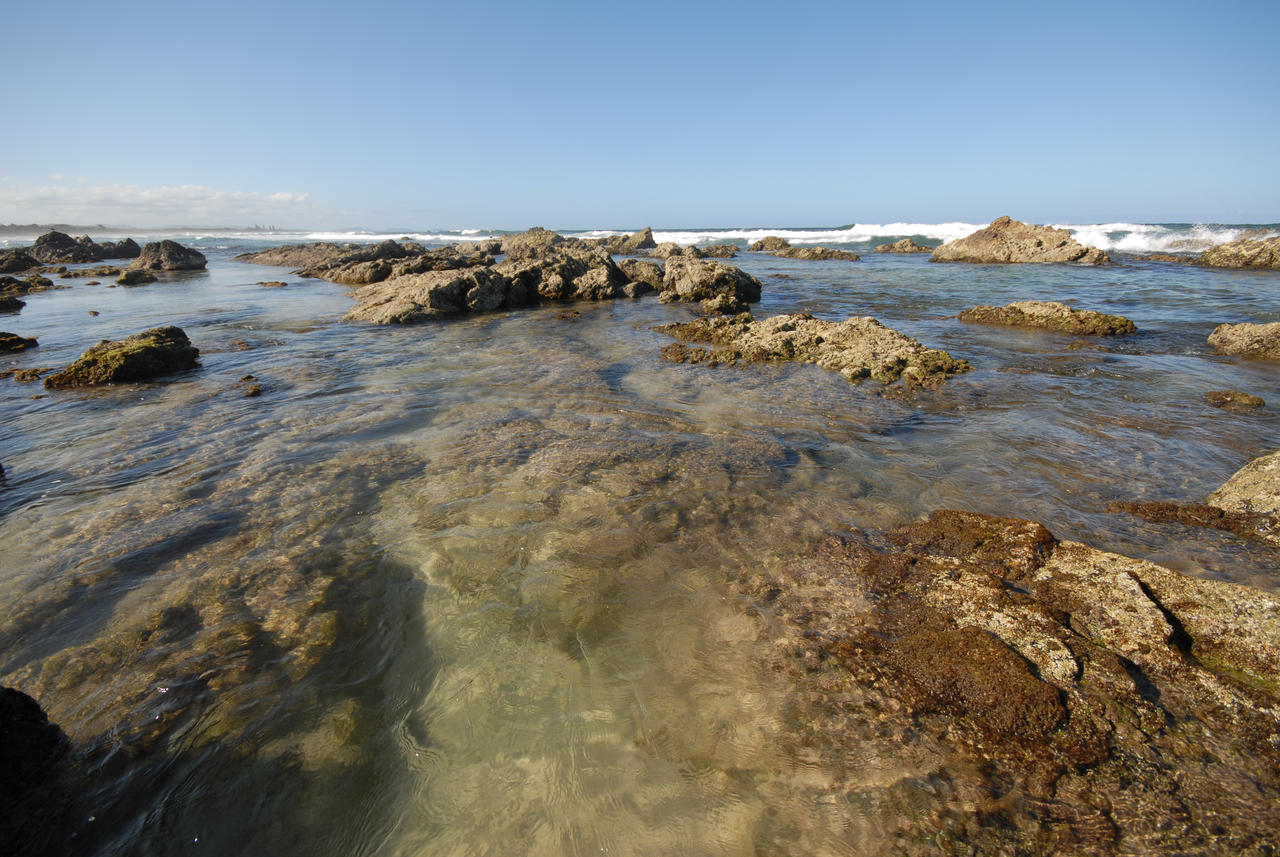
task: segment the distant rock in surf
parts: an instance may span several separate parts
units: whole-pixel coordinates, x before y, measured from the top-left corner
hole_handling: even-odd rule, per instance
[[[786,240],[776,236],[768,236],[750,245],[749,250],[755,252],[764,252],[778,257],[817,261],[837,260],[846,261],[859,261],[861,257],[853,252],[818,246],[808,246],[801,248],[792,247]]]
[[[1247,238],[1215,246],[1203,252],[1196,261],[1199,266],[1239,269],[1259,269],[1280,270],[1280,236],[1265,238]]]
[[[152,242],[145,245],[138,257],[131,264],[129,268],[154,271],[175,271],[198,270],[206,267],[206,257],[200,252],[182,245],[177,242],[168,239],[158,242]]]
[[[1271,360],[1280,360],[1280,322],[1260,323],[1219,324],[1209,336],[1207,341],[1218,353]]]
[[[1133,322],[1124,317],[1086,310],[1077,310],[1059,302],[1033,301],[1013,302],[1003,307],[979,306],[960,312],[959,319],[966,322],[993,325],[1035,328],[1066,334],[1103,336],[1134,333],[1137,329]]]
[[[635,234],[606,237],[608,238],[597,239],[597,243],[611,254],[626,255],[637,255],[656,246],[651,227],[647,227]]]
[[[735,258],[739,249],[735,244],[723,243],[721,244],[706,245],[697,248],[700,255],[704,258]]]
[[[197,367],[198,349],[192,345],[182,328],[168,326],[147,330],[118,341],[105,340],[87,350],[69,367],[44,379],[44,388],[51,389],[91,386],[113,383],[140,381]]]
[[[1069,262],[1092,265],[1109,264],[1111,260],[1107,254],[1096,248],[1083,245],[1072,238],[1068,230],[1027,224],[1004,216],[968,236],[946,243],[934,251],[930,261],[937,262],[1004,263],[1060,263]]]
[[[789,242],[782,238],[777,236],[767,236],[749,245],[748,250],[752,252],[762,252],[771,253],[780,250],[789,249],[791,246]]]
[[[903,254],[932,252],[937,248],[920,245],[911,238],[907,237],[895,242],[877,245],[874,252],[883,253],[896,253]]]
[[[26,249],[29,254],[43,264],[74,264],[95,262],[107,259],[137,258],[142,250],[131,237],[122,241],[97,243],[88,236],[73,238],[63,232],[51,231],[38,237],[32,247]]]

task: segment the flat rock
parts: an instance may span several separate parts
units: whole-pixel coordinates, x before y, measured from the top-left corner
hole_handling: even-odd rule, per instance
[[[658,299],[664,302],[684,301],[701,302],[707,312],[735,313],[744,311],[749,303],[760,301],[761,285],[759,280],[736,267],[713,261],[673,257],[667,260],[663,282]]]
[[[1280,269],[1280,235],[1266,238],[1247,238],[1215,246],[1202,252],[1195,264],[1210,267],[1241,269]]]
[[[38,341],[34,338],[26,338],[10,332],[0,331],[0,353],[10,353],[27,350],[38,346]]]
[[[1205,399],[1209,404],[1223,409],[1241,413],[1253,411],[1265,406],[1265,400],[1258,396],[1234,390],[1227,390],[1223,391],[1209,391],[1204,394]]]
[[[1101,250],[1083,245],[1072,238],[1069,231],[1045,226],[1029,225],[1004,216],[969,236],[946,243],[932,253],[931,262],[1006,263],[1055,263],[1070,262],[1093,265],[1110,263],[1110,258]]]
[[[19,297],[38,292],[60,288],[51,280],[37,274],[31,274],[20,280],[10,276],[0,276],[0,296]]]
[[[1280,516],[1280,449],[1254,460],[1241,469],[1208,498],[1208,504],[1226,510]],[[1280,541],[1280,528],[1275,534]]]
[[[907,237],[894,242],[881,244],[875,247],[875,252],[882,253],[896,253],[903,254],[932,252],[937,248],[920,245],[911,238]]]
[[[118,341],[105,340],[87,350],[69,367],[44,379],[44,388],[51,389],[90,386],[113,383],[140,381],[197,367],[198,349],[192,345],[182,328],[168,326],[150,329]]]
[[[1272,360],[1280,360],[1280,322],[1258,324],[1248,323],[1218,325],[1209,336],[1207,341],[1218,353]]]
[[[1009,304],[1003,307],[979,306],[963,311],[959,316],[961,321],[983,324],[1035,328],[1076,335],[1113,335],[1134,333],[1137,329],[1133,322],[1124,317],[1085,310],[1076,310],[1060,302],[1023,301]]]
[[[846,261],[859,261],[861,257],[857,253],[831,248],[819,246],[807,246],[803,247],[786,247],[771,251],[771,255],[780,257],[814,261],[827,261],[831,260]]]
[[[173,271],[198,270],[206,267],[206,257],[198,251],[185,247],[177,242],[167,239],[162,241],[148,243],[143,247],[139,256],[131,263],[130,268],[154,271]]]
[[[687,323],[662,326],[658,329],[682,342],[663,349],[663,357],[671,362],[706,363],[710,365],[790,361],[808,363],[839,373],[853,383],[867,378],[887,384],[898,383],[905,387],[936,386],[955,375],[971,370],[971,365],[940,350],[931,349],[869,317],[854,317],[838,323],[818,320],[807,314],[778,315],[756,321],[746,314],[733,317],[704,318]],[[715,348],[688,348],[683,342],[707,343]]]

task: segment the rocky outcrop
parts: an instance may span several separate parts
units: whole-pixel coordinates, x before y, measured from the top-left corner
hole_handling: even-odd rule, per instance
[[[767,236],[749,245],[748,250],[752,252],[760,252],[773,253],[779,250],[789,249],[791,246],[787,240],[777,236]]]
[[[1037,328],[1065,334],[1102,336],[1134,333],[1138,329],[1129,319],[1119,316],[1084,310],[1077,310],[1058,302],[1032,301],[1014,302],[1003,307],[979,306],[964,311],[958,316],[961,321],[983,324]]]
[[[853,252],[818,246],[807,246],[802,248],[790,247],[774,251],[772,255],[784,258],[789,258],[813,261],[859,261],[861,256]]]
[[[1204,394],[1205,400],[1211,405],[1230,411],[1242,413],[1254,411],[1265,406],[1265,400],[1258,396],[1234,390],[1210,391]]]
[[[639,232],[630,235],[612,236],[607,238],[599,239],[599,245],[611,254],[626,255],[637,255],[657,247],[651,228],[647,227]]]
[[[629,258],[620,260],[617,264],[631,282],[649,284],[655,291],[661,288],[665,272],[663,266],[654,262],[638,259]]]
[[[648,255],[651,257],[661,259],[667,259],[684,255],[688,255],[687,250],[692,247],[694,253],[693,258],[701,258],[701,253],[697,251],[697,248],[690,245],[686,247],[674,242],[663,242],[655,247]]]
[[[88,236],[74,238],[62,232],[51,231],[38,237],[27,252],[42,264],[75,264],[101,261],[105,259],[128,258],[137,258],[142,250],[132,238],[117,242],[96,243]]]
[[[1247,323],[1218,325],[1209,336],[1207,341],[1218,353],[1239,356],[1271,360],[1280,360],[1280,322],[1257,324]]]
[[[141,285],[156,282],[158,278],[148,270],[131,268],[120,273],[114,282],[118,285],[131,286]]]
[[[702,258],[735,258],[739,249],[736,245],[727,243],[707,245],[696,248]]]
[[[894,747],[900,758],[932,758],[937,782],[962,797],[953,817],[904,820],[941,853],[1115,855],[1137,853],[1267,853],[1280,821],[1280,599],[1242,586],[1182,576],[1161,566],[1057,539],[1039,523],[958,511],[935,511],[926,520],[886,533],[853,533],[779,566],[744,569],[733,582],[764,632],[776,638],[776,668],[818,685],[795,719],[805,724],[805,747],[815,763],[845,770],[851,784],[863,778],[868,742]]]
[[[1003,215],[988,226],[966,237],[946,243],[934,251],[930,258],[934,262],[1007,263],[1055,263],[1070,262],[1093,265],[1110,263],[1110,257],[1099,249],[1082,245],[1073,238],[1068,230],[1025,224]]]
[[[6,274],[21,273],[36,267],[41,263],[28,253],[26,248],[15,248],[7,250],[0,251],[0,274]]]
[[[746,310],[747,304],[759,301],[761,296],[761,285],[759,280],[735,267],[712,261],[674,257],[667,260],[664,277],[659,299],[664,302],[682,301],[701,302],[704,311],[716,313],[738,313]]]
[[[892,253],[907,254],[916,253],[933,252],[936,248],[921,245],[917,243],[910,237],[906,237],[895,242],[880,244],[875,247],[875,252],[882,253]]]
[[[1216,246],[1204,251],[1196,260],[1196,264],[1209,267],[1240,269],[1261,269],[1280,270],[1280,235],[1267,238],[1243,239]]]
[[[790,361],[808,363],[839,373],[853,383],[866,379],[909,387],[932,387],[972,368],[966,361],[953,358],[945,351],[931,349],[869,317],[851,318],[839,323],[821,321],[806,314],[782,315],[756,320],[745,314],[734,317],[708,318],[657,328],[682,342],[664,348],[663,357],[672,362],[705,363],[710,365]],[[710,344],[715,348],[689,348],[685,342]]]
[[[492,252],[500,249],[498,242],[466,243],[429,250],[414,242],[398,243],[389,239],[372,245],[319,243],[278,248],[237,256],[237,261],[293,267],[298,274],[344,285],[359,286],[381,282],[392,278],[435,271],[457,270],[494,263]]]
[[[1252,461],[1236,473],[1207,499],[1210,505],[1230,511],[1280,516],[1280,449]],[[1276,542],[1280,544],[1280,526],[1275,534]]]
[[[61,729],[51,721],[35,699],[14,688],[0,687],[0,805],[5,808],[0,814],[0,852],[13,855],[51,853],[52,843],[60,839],[56,831],[49,829],[50,815],[58,802],[52,795],[57,791],[59,766],[69,755],[70,743]]]
[[[25,306],[25,302],[15,296],[9,295],[0,295],[0,313],[17,313]]]
[[[182,328],[167,326],[147,330],[118,341],[105,340],[87,350],[71,366],[45,378],[43,384],[46,389],[55,389],[140,381],[197,367],[198,349],[192,345]]]
[[[148,243],[144,246],[139,256],[131,263],[130,268],[154,271],[180,271],[205,269],[207,258],[201,253],[171,240],[166,240]]]
[[[50,279],[36,274],[32,274],[20,280],[10,276],[0,276],[0,296],[17,297],[25,296],[34,293],[59,288]]]
[[[10,332],[0,331],[0,353],[12,353],[27,350],[38,346],[38,341],[34,338],[26,338]]]
[[[298,269],[305,268],[315,268],[336,260],[343,256],[361,250],[361,244],[339,244],[328,242],[317,242],[309,244],[276,247],[261,251],[241,254],[235,257],[236,261],[265,265],[282,266]]]

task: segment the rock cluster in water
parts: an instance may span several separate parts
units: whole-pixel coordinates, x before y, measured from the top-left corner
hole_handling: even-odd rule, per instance
[[[24,248],[27,254],[44,264],[75,264],[96,262],[108,259],[131,259],[139,256],[142,249],[131,237],[119,242],[95,242],[88,236],[73,238],[67,234],[56,231],[51,231],[38,237],[30,248]]]
[[[1222,324],[1216,327],[1206,340],[1218,353],[1272,360],[1280,360],[1280,322],[1256,324],[1251,323],[1229,324]]]
[[[906,237],[895,242],[880,244],[875,247],[875,251],[881,253],[898,253],[902,254],[921,253],[932,253],[936,248],[918,244],[911,237]]]
[[[1264,853],[1280,824],[1280,808],[1262,796],[1280,783],[1280,599],[1243,586],[1183,576],[1154,564],[1057,539],[1039,523],[959,511],[936,511],[923,521],[897,530],[831,540],[778,569],[744,569],[736,584],[777,635],[777,667],[819,683],[822,692],[811,695],[805,746],[816,760],[858,768],[860,731],[897,736],[903,757],[936,759],[939,774],[965,803],[934,843],[942,853],[1110,854],[1129,853]]]
[[[132,335],[120,341],[105,340],[87,350],[70,366],[44,379],[44,388],[51,389],[91,386],[113,383],[140,381],[197,367],[198,352],[180,327],[167,326],[155,328]]]
[[[1006,263],[1056,263],[1069,262],[1094,265],[1111,263],[1110,258],[1101,250],[1081,244],[1072,238],[1069,230],[1026,224],[1003,215],[987,226],[966,237],[947,242],[935,250],[929,260],[935,262]]]
[[[940,350],[928,348],[915,340],[885,326],[871,317],[851,318],[839,323],[821,321],[806,314],[779,315],[757,321],[746,315],[698,319],[688,323],[665,325],[658,329],[682,341],[662,349],[664,358],[672,362],[704,363],[709,365],[790,361],[809,363],[840,374],[853,383],[867,378],[887,384],[898,382],[904,387],[937,386],[949,378],[972,369],[969,363]],[[715,348],[688,347],[685,342],[710,344]]]
[[[818,246],[794,247],[785,239],[778,236],[767,236],[750,245],[748,249],[754,252],[764,252],[778,257],[817,261],[835,260],[850,261],[858,261],[861,257],[853,252]]]
[[[1216,246],[1204,251],[1196,260],[1196,264],[1209,267],[1244,269],[1280,269],[1280,236],[1265,238],[1245,238]]]
[[[1133,322],[1124,317],[1086,310],[1078,310],[1059,302],[1033,301],[1013,302],[1003,307],[979,306],[961,312],[958,318],[962,321],[981,324],[1036,328],[1069,334],[1102,336],[1134,333],[1137,329]]]

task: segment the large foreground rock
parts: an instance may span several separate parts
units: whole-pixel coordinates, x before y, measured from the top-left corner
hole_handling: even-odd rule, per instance
[[[1247,238],[1215,246],[1203,252],[1195,262],[1202,266],[1241,269],[1263,269],[1280,270],[1280,236],[1254,239]]]
[[[1003,307],[979,306],[961,312],[959,316],[960,321],[984,324],[1035,328],[1075,335],[1113,335],[1134,333],[1138,329],[1128,318],[1086,310],[1074,309],[1060,302],[1023,301],[1009,304]]]
[[[1248,323],[1232,324],[1222,324],[1216,327],[1206,340],[1218,353],[1272,360],[1280,360],[1280,322],[1257,324]]]
[[[894,782],[893,766],[928,766],[914,774],[958,797],[953,813],[903,818],[904,836],[927,835],[934,854],[1267,854],[1280,827],[1280,599],[1244,586],[1183,576],[1154,564],[1057,539],[1039,523],[958,511],[936,511],[925,520],[897,530],[832,539],[788,563],[742,570],[735,582],[763,632],[776,635],[776,668],[818,686],[795,714],[816,767],[829,764],[845,771],[848,791],[837,781],[835,790],[855,801],[870,765]]]
[[[0,687],[0,808],[0,853],[12,855],[50,853],[43,850],[60,840],[56,830],[49,830],[47,814],[56,807],[51,807],[53,792],[58,788],[58,766],[67,755],[71,744],[57,724],[52,723],[36,700],[14,688]]]
[[[69,367],[44,379],[44,388],[51,389],[90,386],[105,384],[140,381],[197,367],[198,349],[192,345],[182,328],[167,326],[147,330],[118,341],[105,340],[87,350]]]
[[[131,263],[130,268],[154,271],[174,271],[199,270],[206,267],[206,257],[201,253],[171,240],[149,243],[144,246],[139,256]]]
[[[905,387],[936,386],[952,376],[971,370],[971,365],[940,350],[931,349],[869,317],[851,318],[839,323],[821,321],[806,314],[779,315],[756,321],[745,314],[734,317],[704,318],[689,323],[666,325],[658,329],[684,342],[705,343],[719,347],[708,349],[675,344],[662,349],[664,358],[673,362],[725,364],[791,361],[809,363],[840,374],[853,383],[867,378],[887,384],[898,382]]]
[[[1071,262],[1083,264],[1108,264],[1111,260],[1102,250],[1080,244],[1066,230],[1026,224],[1003,215],[988,226],[966,237],[946,243],[933,252],[930,261],[937,262],[1005,263],[1052,263]]]

